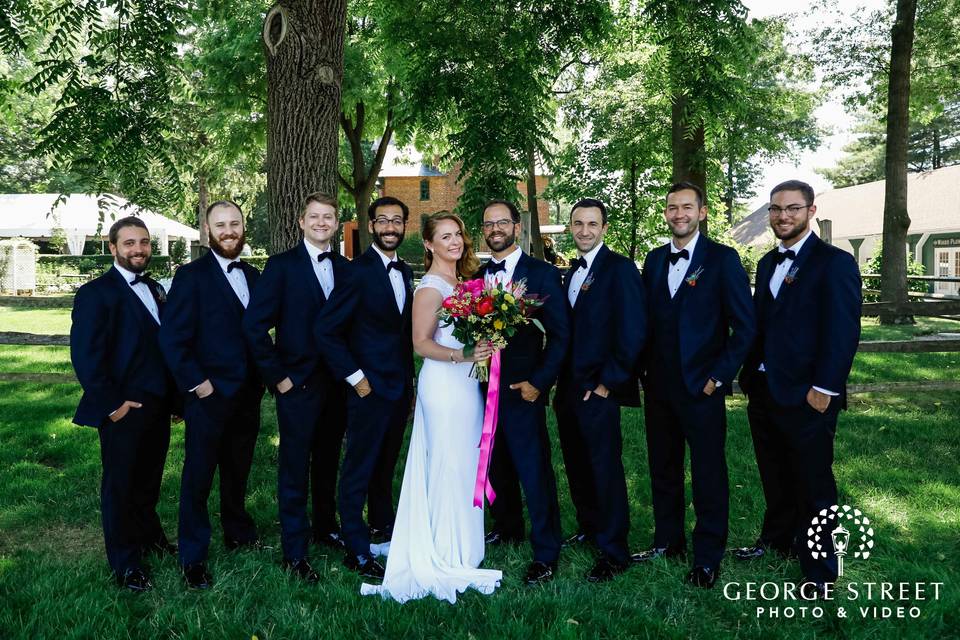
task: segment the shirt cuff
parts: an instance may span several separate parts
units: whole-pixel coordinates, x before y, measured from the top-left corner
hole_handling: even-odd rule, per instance
[[[840,395],[839,393],[815,386],[812,386],[813,389],[824,394],[835,397]]]
[[[346,378],[346,382],[352,386],[354,386],[365,377],[365,376],[362,370],[358,370]]]

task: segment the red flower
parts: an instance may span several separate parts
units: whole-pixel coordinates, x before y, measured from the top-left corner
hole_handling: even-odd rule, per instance
[[[483,316],[488,315],[494,311],[494,302],[492,298],[487,296],[478,301],[477,306],[477,311],[478,315]]]
[[[455,297],[451,296],[444,299],[442,303],[442,307],[448,310],[452,310],[456,308],[458,302]]]

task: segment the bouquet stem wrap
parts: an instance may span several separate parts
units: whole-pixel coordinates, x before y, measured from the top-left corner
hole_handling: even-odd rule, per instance
[[[483,508],[483,498],[485,494],[488,502],[492,504],[496,497],[488,476],[498,418],[501,364],[501,353],[498,349],[493,355],[490,364],[488,385],[481,438],[479,445],[480,452],[474,493],[473,506]]]

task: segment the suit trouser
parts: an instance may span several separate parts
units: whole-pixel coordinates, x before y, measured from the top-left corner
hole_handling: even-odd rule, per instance
[[[348,416],[345,451],[338,488],[342,536],[350,552],[356,555],[368,555],[370,542],[369,530],[363,519],[363,504],[368,501],[368,514],[370,525],[379,528],[391,528],[394,520],[392,489],[394,473],[411,407],[410,393],[408,389],[397,400],[388,400],[374,392],[361,399],[356,393],[348,392],[347,408]]]
[[[815,515],[821,510],[837,504],[838,494],[832,468],[835,436],[840,407],[839,398],[833,398],[826,412],[821,414],[804,402],[802,406],[784,406],[776,404],[769,392],[766,375],[760,374],[749,398],[747,411],[766,503],[766,507],[760,539],[763,544],[783,552],[792,548],[797,552],[804,575],[813,581],[834,581],[837,576],[836,556],[829,554],[826,559],[814,560],[806,546],[806,531]]]
[[[320,421],[321,427],[318,431],[311,457],[311,494],[312,510],[311,517],[313,533],[318,536],[340,531],[337,521],[336,488],[347,418],[346,399],[347,387],[345,383],[336,383],[328,387],[328,398],[323,404]]]
[[[510,538],[522,539],[525,534],[522,497],[519,478],[506,442],[505,430],[498,427],[494,440],[494,446],[489,471],[489,480],[496,494],[496,500],[487,507],[493,520],[493,529]]]
[[[216,391],[206,398],[187,397],[185,408],[185,457],[182,477],[178,532],[180,562],[183,566],[207,561],[211,533],[208,503],[215,472],[219,468],[220,492],[220,518],[225,540],[244,544],[257,540],[256,525],[244,506],[248,480],[260,427],[260,407],[263,391],[262,386],[242,387],[233,397],[225,397]]]
[[[527,402],[520,397],[519,392],[510,390],[501,395],[494,455],[506,453],[524,494],[531,523],[530,540],[535,561],[553,563],[558,559],[561,545],[560,522],[556,483],[551,458],[551,449],[546,424],[546,408],[543,402]],[[498,484],[492,483],[495,491],[499,492]],[[494,505],[502,498],[498,492]]]
[[[585,402],[578,391],[556,396],[555,403],[558,432],[572,499],[575,507],[580,531],[593,537],[602,553],[620,563],[628,563],[629,510],[624,469],[622,461],[622,444],[620,406],[616,400],[592,394]]]
[[[170,440],[170,412],[167,400],[144,394],[138,401],[142,403],[142,408],[131,408],[123,419],[116,422],[106,419],[99,429],[103,475],[101,485],[101,506],[105,545],[108,562],[114,572],[121,575],[127,570],[140,567],[143,548],[156,543],[168,543],[155,508],[159,500],[163,471]]]
[[[682,547],[686,545],[685,526],[684,466],[685,444],[689,444],[693,500],[696,522],[693,532],[694,565],[717,568],[724,554],[728,531],[729,503],[728,475],[725,453],[726,417],[724,395],[717,391],[713,395],[694,397],[682,390],[661,391],[651,389],[644,394],[645,420],[655,526],[654,547]]]

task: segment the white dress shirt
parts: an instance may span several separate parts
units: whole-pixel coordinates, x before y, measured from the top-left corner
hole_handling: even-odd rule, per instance
[[[508,255],[502,259],[491,258],[491,264],[496,264],[505,263],[505,270],[493,274],[487,274],[485,280],[490,284],[511,282],[513,277],[514,272],[517,265],[523,252],[518,246],[514,245],[514,250]]]
[[[160,323],[158,306],[149,287],[143,281],[136,284],[131,284],[137,274],[134,273],[122,267],[115,261],[113,266],[120,273],[131,288],[147,309],[150,314],[159,325]]]
[[[334,289],[335,283],[332,261],[332,257],[321,262],[317,262],[317,257],[322,253],[331,251],[329,243],[326,248],[319,248],[305,240],[304,245],[311,260],[314,272],[320,284],[326,298],[329,299]]]
[[[699,231],[696,231],[690,241],[681,249],[677,248],[672,240],[669,242],[671,254],[678,253],[684,249],[688,250],[689,258],[681,258],[674,264],[670,264],[667,276],[668,280],[668,286],[670,297],[673,298],[683,282],[695,249],[699,236]]]
[[[401,271],[394,269],[389,269],[388,274],[395,295],[396,303],[401,314],[402,314],[405,302],[406,294],[405,285]],[[365,377],[362,369],[359,369],[347,377],[346,382],[352,386],[356,385],[360,381]],[[383,262],[384,268],[387,268],[390,263],[399,261],[395,254],[393,258],[386,256],[374,243],[371,245],[379,255]]]
[[[769,283],[769,289],[774,299],[776,299],[787,274],[794,264],[794,259],[786,258],[780,264],[775,267]],[[783,253],[790,249],[799,254],[802,247],[812,234],[812,230],[808,230],[807,234],[805,235],[791,247],[785,247],[781,242],[778,248],[779,253]],[[840,393],[819,387],[813,386],[812,388],[820,392],[830,396],[838,396]],[[766,371],[765,366],[762,362],[757,370],[761,371]]]
[[[602,240],[600,243],[589,252],[581,256],[586,262],[586,267],[581,266],[575,271],[571,277],[570,284],[568,291],[568,299],[572,308],[575,304],[582,286],[587,277],[595,258],[603,244]]]
[[[228,271],[229,265],[233,263],[239,263],[239,260],[230,260],[220,255],[211,249],[211,251],[222,269],[231,287],[245,309],[248,305],[250,297],[249,292],[249,288],[243,270],[239,264],[232,271]]]

